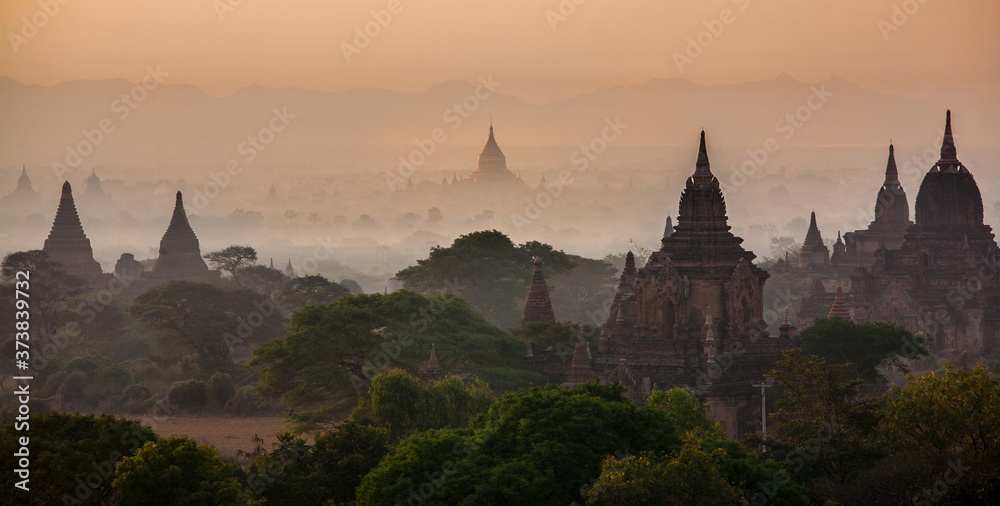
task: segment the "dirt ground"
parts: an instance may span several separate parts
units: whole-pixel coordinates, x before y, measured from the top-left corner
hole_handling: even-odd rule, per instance
[[[289,430],[290,424],[286,419],[279,417],[260,418],[256,417],[244,418],[210,417],[164,417],[153,420],[142,420],[148,425],[161,437],[184,435],[191,437],[199,443],[213,447],[223,459],[231,458],[243,462],[237,456],[237,450],[252,451],[254,447],[253,438],[255,434],[262,438],[267,449],[273,449],[272,443],[277,442],[276,434]]]

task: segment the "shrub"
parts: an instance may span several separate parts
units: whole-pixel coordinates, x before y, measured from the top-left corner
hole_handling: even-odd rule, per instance
[[[126,401],[139,400],[144,400],[151,397],[151,392],[146,386],[138,384],[133,384],[123,388],[121,395],[122,399]]]
[[[225,406],[227,402],[235,396],[236,392],[232,378],[229,374],[217,372],[209,379],[207,386],[207,392],[210,400],[216,403],[219,407]]]
[[[196,380],[187,380],[174,383],[171,387],[167,395],[167,400],[170,405],[174,405],[181,409],[196,409],[205,405],[207,399],[206,394],[206,387],[204,382]]]

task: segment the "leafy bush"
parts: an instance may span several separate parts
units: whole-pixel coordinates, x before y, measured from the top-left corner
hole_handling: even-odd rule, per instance
[[[151,397],[151,392],[146,386],[138,384],[133,384],[123,388],[121,395],[122,399],[126,401],[135,400],[144,400]]]
[[[14,484],[19,479],[8,466],[0,478],[7,498],[3,504],[100,504],[111,492],[111,484],[116,475],[115,465],[125,456],[132,455],[144,442],[156,440],[156,434],[136,420],[122,419],[107,415],[98,417],[59,413],[37,414],[34,404],[30,424],[30,448],[32,464],[30,478],[30,494],[15,493]],[[17,435],[13,422],[4,426],[0,444],[0,453],[8,457],[17,451]],[[13,463],[13,458],[6,457],[5,461]]]
[[[167,395],[167,399],[170,405],[174,405],[181,409],[195,409],[203,407],[207,401],[206,392],[206,386],[204,382],[196,380],[187,380],[174,383],[171,387]]]
[[[233,477],[234,471],[233,467],[221,461],[213,449],[182,436],[146,442],[134,455],[121,461],[116,468],[116,476],[113,482],[113,494],[109,504],[116,505],[215,505],[245,502],[246,492]]]
[[[206,386],[208,397],[220,407],[225,406],[227,402],[236,395],[236,390],[234,386],[232,378],[229,374],[218,372],[211,377]]]

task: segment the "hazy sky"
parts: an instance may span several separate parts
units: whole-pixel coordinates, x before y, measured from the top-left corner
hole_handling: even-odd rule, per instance
[[[53,16],[43,12],[38,0],[1,0],[0,24],[7,43],[0,45],[0,73],[26,83],[51,84],[72,79],[141,78],[147,65],[160,65],[171,83],[192,83],[217,96],[247,85],[335,90],[375,87],[415,92],[451,79],[473,80],[490,74],[504,85],[504,92],[538,103],[604,87],[637,84],[653,78],[685,78],[701,84],[730,83],[771,79],[783,71],[802,81],[817,82],[835,76],[885,92],[916,95],[947,86],[1000,93],[1000,0],[505,0],[501,1],[417,0],[146,0],[142,1],[42,0],[60,6]],[[366,29],[377,35],[351,49],[349,63],[344,44],[355,45],[356,29]],[[384,27],[376,24],[372,12],[383,11]],[[675,54],[691,58],[679,68]]]

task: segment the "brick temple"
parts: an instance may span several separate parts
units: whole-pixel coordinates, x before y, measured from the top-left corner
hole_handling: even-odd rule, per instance
[[[629,251],[608,318],[601,328],[597,352],[592,354],[580,336],[568,365],[551,347],[526,359],[528,366],[543,373],[550,381],[571,384],[592,380],[624,384],[635,399],[647,397],[652,384],[662,389],[678,386],[690,387],[710,404],[710,410],[731,438],[760,429],[760,396],[752,382],[761,381],[781,357],[782,350],[792,345],[794,327],[787,321],[778,337],[769,336],[763,317],[763,285],[770,275],[753,264],[755,254],[742,248],[742,239],[731,234],[723,193],[711,169],[703,131],[694,173],[687,180],[680,201],[675,226],[671,227],[669,217],[659,251],[652,253],[645,266],[637,269],[633,254]]]
[[[875,208],[875,219],[866,231],[845,234],[849,255],[856,254],[857,262],[850,274],[850,291],[842,296],[854,322],[876,321],[898,323],[913,332],[927,332],[934,350],[961,349],[996,349],[1000,332],[1000,252],[990,226],[984,224],[984,212],[981,193],[972,173],[959,161],[952,131],[951,114],[948,110],[939,159],[924,176],[915,201],[915,223],[909,221],[909,210],[905,194],[898,181],[893,150],[891,146],[884,184],[879,190]],[[835,296],[826,292],[818,278],[809,293],[803,300],[799,314],[804,322],[827,314]]]

